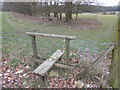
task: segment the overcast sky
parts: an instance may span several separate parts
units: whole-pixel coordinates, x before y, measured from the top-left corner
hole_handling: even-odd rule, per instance
[[[120,0],[95,0],[101,3],[106,6],[111,6],[118,5],[118,3]],[[120,4],[120,3],[119,2],[119,4]]]
[[[115,5],[118,5],[118,3],[120,0],[95,0],[96,2],[100,3],[101,5],[104,5],[104,6],[115,6]],[[14,1],[17,1],[20,2],[20,1],[29,1],[29,0],[14,0]],[[0,0],[0,1],[4,1],[4,0]],[[90,1],[94,1],[94,0],[90,0]],[[6,1],[9,1],[9,0]],[[45,1],[43,0],[43,1]],[[31,0],[30,0],[31,1]],[[119,4],[120,4],[120,3]]]

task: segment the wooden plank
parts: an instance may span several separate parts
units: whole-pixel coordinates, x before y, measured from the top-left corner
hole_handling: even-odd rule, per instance
[[[37,68],[34,70],[34,73],[39,74],[42,76],[44,76],[46,72],[50,70],[56,61],[62,56],[64,52],[61,50],[57,50],[51,57],[44,62]]]
[[[94,67],[100,62],[103,60],[104,60],[105,56],[109,54],[114,48],[114,45],[111,46],[104,51],[91,65],[87,67],[81,72],[76,76],[76,79],[80,79],[80,78],[85,76],[86,74],[87,76],[87,72],[88,74],[90,70]]]
[[[33,56],[34,58],[38,58],[37,47],[36,43],[36,39],[35,36],[30,37],[32,38],[32,44],[33,52]]]
[[[74,36],[69,36],[61,35],[49,34],[45,34],[32,32],[26,32],[26,34],[31,36],[35,36],[48,37],[58,38],[67,39],[65,38],[72,40],[76,39],[76,37]]]
[[[70,49],[69,51],[70,45],[70,40],[69,39],[65,39],[66,43],[66,60],[68,64],[69,60],[69,53]]]
[[[60,62],[57,62],[53,65],[56,67],[62,68],[65,69],[71,69],[75,68],[74,65],[67,65]],[[35,62],[40,64],[44,62],[45,60],[38,59],[34,58],[32,58],[31,57],[30,62]]]

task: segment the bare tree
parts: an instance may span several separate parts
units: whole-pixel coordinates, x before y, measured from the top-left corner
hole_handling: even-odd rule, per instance
[[[65,14],[65,21],[68,22],[72,19],[72,2],[65,2],[65,9],[66,7],[65,11],[66,9]]]

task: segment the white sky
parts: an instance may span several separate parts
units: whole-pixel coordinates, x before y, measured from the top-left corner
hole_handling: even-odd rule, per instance
[[[118,3],[120,0],[95,0],[98,1],[100,3],[101,3],[105,6],[111,6],[118,5]],[[120,3],[119,4],[120,6]]]
[[[113,6],[118,5],[118,3],[120,0],[89,0],[91,1],[95,1],[99,3],[101,4],[99,5],[109,6]],[[17,2],[23,1],[21,2],[28,1],[32,1],[30,0],[13,0]],[[0,0],[0,1],[4,1],[5,0]],[[8,0],[6,1],[10,1],[12,0]],[[45,0],[43,0],[43,1],[44,1]],[[119,4],[120,6],[120,3]]]

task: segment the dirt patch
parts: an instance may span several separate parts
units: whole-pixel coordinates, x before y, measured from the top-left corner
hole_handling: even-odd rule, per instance
[[[68,23],[69,28],[73,29],[74,30],[93,30],[99,28],[100,24],[100,22],[98,20],[94,19],[80,19],[76,21],[72,21],[69,25]]]
[[[93,30],[99,28],[100,26],[101,25],[99,21],[95,19],[85,19],[71,20],[68,24],[67,22],[66,24],[64,19],[62,20],[61,21],[56,19],[55,19],[52,15],[50,19],[46,19],[46,18],[41,16],[39,17],[32,16],[20,14],[21,13],[12,13],[15,18],[17,18],[30,22],[36,22],[41,23],[47,25],[55,25],[53,24],[58,25],[59,25],[63,27],[66,27],[67,29],[78,30]]]
[[[20,19],[31,22],[40,22],[41,19],[37,17],[33,16],[26,15],[18,13],[16,13],[12,12],[13,16],[16,18]]]

